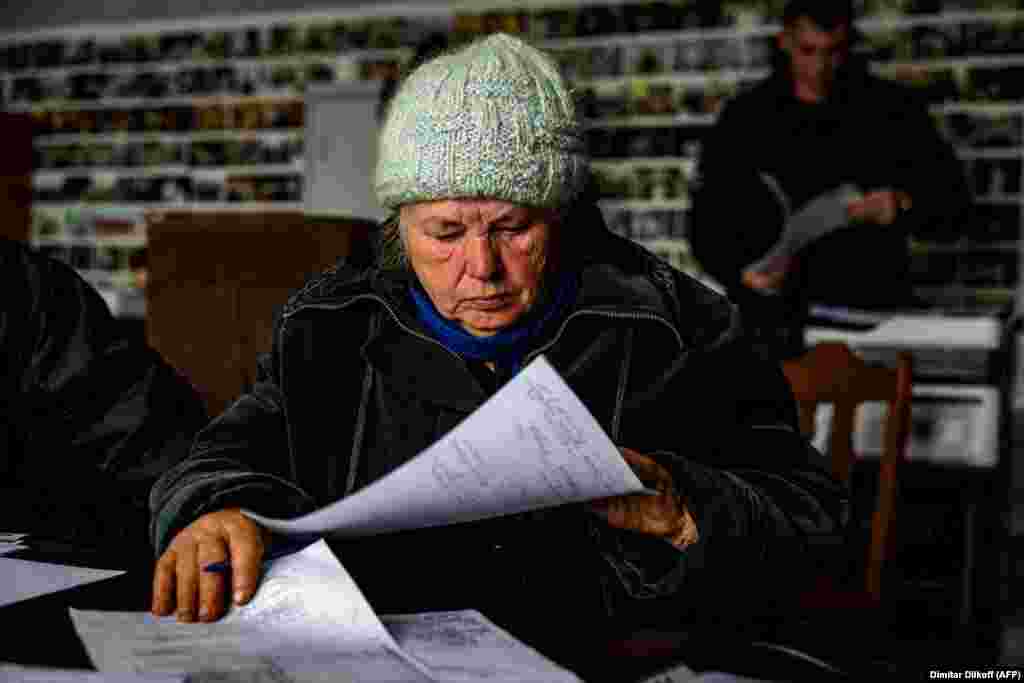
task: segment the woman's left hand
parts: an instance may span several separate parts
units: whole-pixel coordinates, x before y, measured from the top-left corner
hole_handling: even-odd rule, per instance
[[[643,494],[627,495],[593,501],[587,505],[592,511],[603,518],[611,526],[664,538],[681,550],[698,541],[699,535],[695,521],[676,490],[670,473],[653,459],[627,448],[620,448],[623,457],[644,484],[657,491],[657,495]]]

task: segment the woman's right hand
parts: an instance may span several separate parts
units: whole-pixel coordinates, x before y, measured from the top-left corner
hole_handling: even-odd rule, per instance
[[[270,536],[268,531],[244,515],[238,508],[209,513],[199,518],[176,535],[156,564],[153,582],[152,614],[164,617],[176,612],[178,622],[213,621],[218,619],[226,612],[228,580],[234,605],[245,604],[255,593],[260,578],[262,561]],[[216,562],[230,562],[230,572],[204,571],[204,567]]]

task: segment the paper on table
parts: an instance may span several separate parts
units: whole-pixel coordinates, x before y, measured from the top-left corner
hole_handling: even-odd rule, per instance
[[[458,426],[413,459],[358,492],[307,515],[291,520],[271,519],[247,510],[243,512],[273,531],[290,534],[319,533],[356,536],[457,523],[593,499],[647,491],[594,418],[550,364],[541,355]]]
[[[251,683],[330,680],[329,672],[353,672],[358,680],[423,682],[434,680],[420,663],[402,652],[381,623],[348,573],[322,540],[301,551],[271,562],[254,598],[245,606],[234,608],[219,622],[182,624],[172,617],[158,618],[144,612],[110,612],[70,610],[72,621],[96,668],[103,671],[189,672],[194,683],[205,679],[223,681],[223,672],[243,673]]]
[[[522,683],[579,683],[579,678],[574,674],[556,665],[539,653],[516,639],[475,610],[404,615],[382,615],[381,620],[402,649],[426,664],[444,682],[490,681],[513,680]]]
[[[107,570],[78,567],[9,558],[0,558],[0,606],[9,604],[30,598],[113,577],[125,573],[120,570]]]
[[[17,665],[0,663],[0,681],[7,683],[186,683],[185,674],[145,674],[121,672],[117,673],[107,673],[83,670],[57,669],[26,667]]]
[[[781,269],[788,260],[809,243],[837,229],[844,227],[850,222],[845,209],[849,203],[861,197],[859,190],[851,184],[845,184],[833,190],[820,195],[803,206],[800,210],[793,213],[789,201],[774,178],[766,174],[761,174],[762,179],[776,195],[784,211],[785,221],[782,233],[777,241],[765,255],[747,267],[748,271],[768,273]]]
[[[156,618],[146,613],[101,612],[70,610],[72,621],[94,665],[103,672],[189,673],[192,683],[227,680],[226,671],[249,683],[300,683],[338,680],[412,682],[457,682],[485,680],[491,683],[580,683],[577,679],[472,611],[384,617],[387,628],[376,616],[340,562],[322,540],[301,551],[271,563],[256,595],[248,605],[233,609],[220,622],[181,624],[170,618]]]

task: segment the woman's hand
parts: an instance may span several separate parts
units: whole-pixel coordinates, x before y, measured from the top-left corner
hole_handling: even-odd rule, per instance
[[[623,457],[645,485],[658,491],[657,495],[641,494],[621,496],[594,501],[589,504],[590,509],[604,519],[611,526],[664,538],[681,550],[698,541],[699,535],[694,519],[676,491],[671,475],[666,469],[649,457],[627,448],[620,448]]]
[[[176,535],[157,563],[153,581],[152,614],[165,617],[175,611],[179,622],[199,621],[208,622],[218,619],[226,612],[227,602],[225,598],[226,583],[230,578],[233,601],[237,606],[246,603],[255,592],[259,580],[263,555],[269,540],[269,532],[241,513],[240,509],[229,509],[204,515]],[[203,570],[208,564],[230,561],[230,572],[213,572]]]

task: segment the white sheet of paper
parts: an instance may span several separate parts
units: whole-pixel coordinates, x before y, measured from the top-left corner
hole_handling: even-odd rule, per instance
[[[194,674],[189,681],[218,680],[222,672],[234,672],[252,683],[278,683],[283,680],[299,682],[334,680],[329,676],[350,673],[354,680],[420,682],[434,680],[419,662],[401,652],[343,566],[322,540],[296,553],[271,562],[254,598],[245,606],[234,608],[219,622],[182,624],[172,617],[158,618],[144,612],[111,612],[70,610],[72,621],[95,667],[102,671],[137,671]]]
[[[580,679],[574,674],[556,665],[539,653],[516,639],[475,610],[403,615],[382,615],[381,620],[402,649],[426,664],[439,678],[447,683],[514,681],[525,683],[580,683]]]
[[[109,673],[81,670],[39,668],[0,663],[0,681],[7,683],[185,683],[187,677],[183,674],[171,675],[165,674]]]
[[[271,519],[246,510],[247,515],[278,533],[325,533],[354,536],[457,523],[593,499],[647,491],[608,436],[550,364],[541,355],[458,426],[413,459],[367,487],[322,509],[292,520]]]
[[[0,532],[0,542],[16,542],[25,539],[28,535],[27,533],[13,532]]]
[[[23,549],[28,546],[22,543],[18,542],[9,543],[11,542],[0,542],[0,556],[8,554]]]
[[[109,570],[86,568],[9,558],[0,558],[0,606],[42,595],[56,592],[76,586],[113,577],[125,573],[120,570]]]

